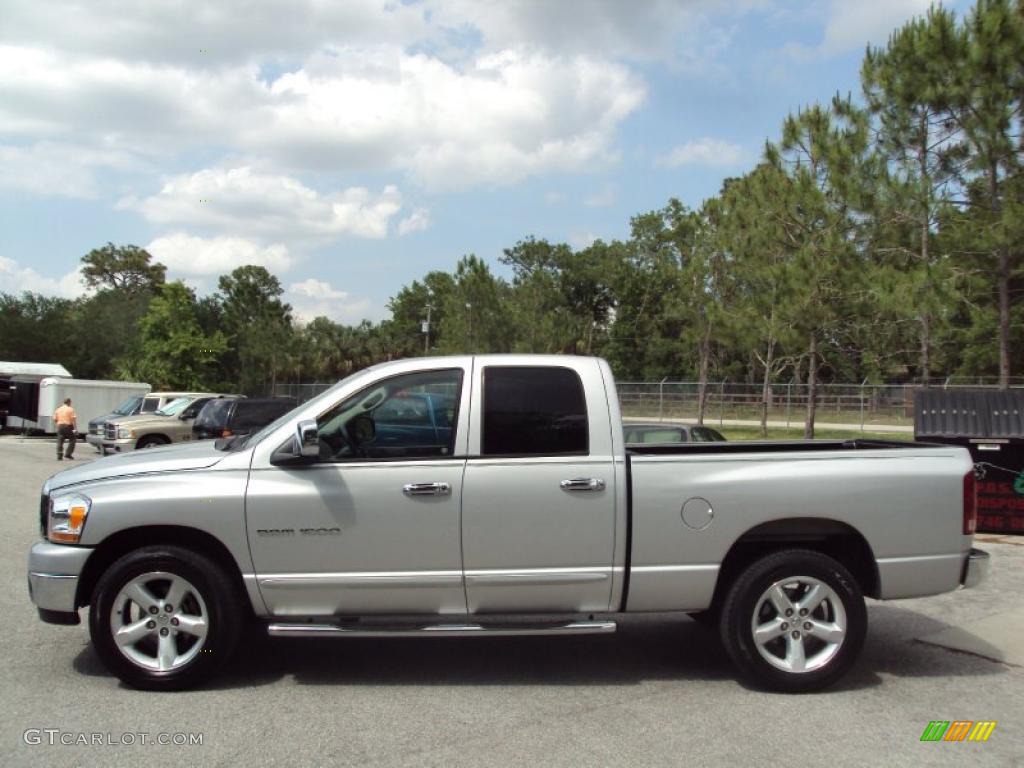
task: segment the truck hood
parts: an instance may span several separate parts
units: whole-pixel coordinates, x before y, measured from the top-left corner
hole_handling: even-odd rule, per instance
[[[228,454],[215,448],[213,440],[187,444],[140,450],[101,458],[84,465],[71,468],[53,475],[45,482],[44,489],[51,491],[65,487],[93,481],[149,473],[194,470],[210,467],[222,460]]]
[[[131,416],[125,416],[107,420],[115,424],[119,427],[123,426],[132,428],[164,425],[178,420],[178,416],[157,416],[151,412],[147,414],[139,414]]]

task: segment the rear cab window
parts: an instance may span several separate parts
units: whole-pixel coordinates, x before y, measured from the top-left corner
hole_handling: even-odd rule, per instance
[[[583,384],[578,373],[570,368],[547,366],[491,366],[484,366],[482,378],[482,415],[481,454],[486,457],[509,456],[584,456],[589,454],[589,428]]]

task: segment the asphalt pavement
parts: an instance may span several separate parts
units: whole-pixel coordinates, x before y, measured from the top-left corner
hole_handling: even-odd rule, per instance
[[[1010,652],[1003,662],[933,644],[946,630],[1007,629],[1024,606],[1024,537],[993,537],[978,544],[993,555],[991,579],[976,589],[925,599],[869,604],[869,631],[862,659],[839,686],[819,694],[795,696],[762,693],[739,685],[715,635],[683,616],[662,615],[628,619],[615,635],[559,638],[272,640],[257,634],[246,637],[240,652],[211,687],[197,691],[157,694],[128,689],[107,673],[90,647],[86,626],[58,627],[40,622],[26,592],[26,552],[38,535],[38,493],[44,478],[68,465],[54,461],[51,441],[0,438],[0,577],[0,654],[0,765],[262,766],[267,765],[507,766],[725,766],[1024,765],[1024,668],[1015,665],[1024,637],[1011,630],[997,633]],[[988,742],[920,742],[924,730],[932,720],[997,721]],[[162,733],[172,742],[200,733],[202,744],[153,744]],[[76,463],[96,456],[88,445],[78,445]]]

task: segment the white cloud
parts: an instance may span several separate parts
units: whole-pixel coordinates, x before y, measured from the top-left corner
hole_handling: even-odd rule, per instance
[[[244,0],[178,0],[172,3],[126,3],[121,0],[54,0],[41,9],[37,0],[4,0],[4,23],[0,28],[0,42],[38,43],[78,53],[102,52],[110,56],[199,68],[212,68],[250,60],[256,56],[299,56],[328,44],[345,44],[367,39],[405,45],[425,38],[430,34],[423,5],[385,0],[348,0],[328,3],[321,0],[262,0],[257,4]]]
[[[914,16],[925,13],[932,4],[934,0],[860,0],[856,3],[845,0],[833,0],[820,49],[825,53],[833,54],[862,49],[869,43],[876,45],[884,44],[893,30]]]
[[[525,45],[562,54],[601,51],[607,55],[639,60],[667,59],[686,54],[706,42],[713,19],[733,17],[771,4],[771,0],[734,0],[728,4],[715,0],[647,0],[631,3],[620,0],[589,0],[584,4],[556,0],[545,2],[537,0],[445,0],[430,4],[432,16],[439,26],[475,29],[486,47],[492,50]]]
[[[29,267],[22,266],[15,260],[0,256],[0,292],[16,295],[26,292],[30,292],[66,298],[74,298],[89,293],[82,281],[80,267],[59,278],[46,277]]]
[[[387,235],[389,223],[401,208],[401,195],[395,187],[387,186],[377,195],[359,186],[328,194],[321,194],[292,177],[258,173],[247,167],[224,169],[216,168],[174,177],[166,181],[159,193],[142,200],[130,198],[120,201],[119,207],[137,210],[150,222],[163,225],[185,226],[268,240],[330,240],[345,235],[367,238],[382,238]]]
[[[101,190],[96,175],[101,170],[134,170],[141,166],[128,152],[44,141],[25,146],[0,145],[0,189],[21,192],[26,192],[43,197],[96,198]]]
[[[370,300],[351,297],[349,293],[335,289],[328,282],[312,278],[289,285],[284,298],[292,305],[295,316],[307,322],[319,316],[324,316],[337,322],[352,324],[368,318],[372,307]]]
[[[301,71],[284,75],[273,83],[260,117],[238,139],[250,151],[264,152],[293,167],[354,167],[399,169],[432,188],[455,188],[478,184],[511,184],[529,176],[553,170],[578,170],[613,159],[612,140],[618,125],[644,101],[646,93],[644,85],[622,65],[583,56],[564,58],[512,49],[482,56],[459,68],[424,55],[408,55],[392,49],[338,51],[311,57]]]
[[[620,123],[640,106],[646,95],[644,84],[622,64],[582,55],[563,56],[513,49],[474,57],[456,66],[424,54],[410,54],[397,47],[334,48],[308,55],[300,65],[268,82],[258,65],[249,63],[210,69],[119,60],[104,52],[90,55],[18,45],[0,46],[0,135],[78,142],[95,148],[111,142],[124,152],[159,158],[196,148],[223,147],[259,158],[262,166],[290,171],[349,172],[353,170],[400,171],[432,187],[453,188],[476,184],[507,184],[549,170],[578,170],[614,159],[613,138]]]
[[[263,266],[273,273],[288,271],[296,262],[284,245],[276,244],[265,246],[241,237],[223,237],[203,238],[180,233],[155,238],[146,248],[155,260],[165,265],[173,275],[202,276],[212,276],[226,274],[238,267],[248,265]]]
[[[403,236],[415,232],[427,229],[430,225],[430,218],[429,211],[425,208],[416,208],[411,214],[400,221],[398,227],[398,232],[399,236]]]
[[[734,166],[743,162],[745,158],[745,152],[741,146],[717,139],[705,137],[700,139],[686,142],[677,146],[656,161],[658,166],[674,168],[685,165],[700,165],[722,167]]]

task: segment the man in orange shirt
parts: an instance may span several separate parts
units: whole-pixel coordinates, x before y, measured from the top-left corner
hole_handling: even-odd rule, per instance
[[[76,414],[71,405],[71,399],[67,398],[54,412],[53,419],[57,429],[57,461],[63,458],[72,459],[77,437],[77,425]],[[63,454],[64,441],[68,441],[67,452]]]

